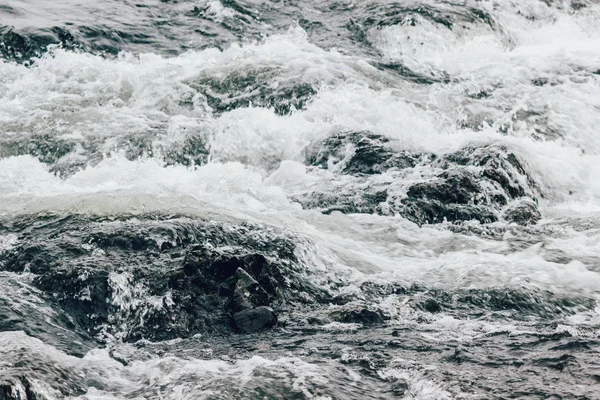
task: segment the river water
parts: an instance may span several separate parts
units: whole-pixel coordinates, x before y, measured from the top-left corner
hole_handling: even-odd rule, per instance
[[[600,3],[594,0],[329,1],[313,0],[95,0],[1,0],[0,11],[0,399],[574,399],[600,399]]]

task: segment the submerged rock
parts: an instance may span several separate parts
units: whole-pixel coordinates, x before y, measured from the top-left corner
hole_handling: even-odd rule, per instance
[[[89,337],[86,331],[76,324],[60,307],[53,303],[51,299],[43,300],[43,292],[31,286],[31,276],[5,273],[0,273],[0,322],[0,332],[17,331],[36,338],[61,349],[69,354],[81,357],[98,344]],[[0,268],[2,265],[2,258],[0,254]]]
[[[281,71],[273,68],[262,68],[260,69],[246,69],[233,71],[223,77],[218,77],[203,75],[186,83],[206,97],[207,104],[212,108],[214,112],[221,113],[248,106],[271,108],[279,115],[286,115],[297,109],[302,109],[309,100],[317,93],[310,82],[291,82],[280,78]]]
[[[474,174],[466,170],[443,171],[436,179],[428,182],[418,183],[410,187],[407,192],[407,199],[403,200],[401,214],[407,218],[418,223],[440,223],[446,221],[452,222],[459,221],[477,220],[484,224],[498,220],[495,214],[490,208],[482,186]]]
[[[331,318],[336,321],[346,323],[358,323],[369,326],[376,325],[380,325],[384,323],[384,319],[379,312],[366,309],[361,309],[359,310],[349,310],[337,311],[330,314]]]
[[[38,134],[36,135],[28,135],[25,137],[10,137],[0,139],[0,158],[4,158],[12,156],[29,155],[36,157],[42,162],[54,166],[60,158],[73,151],[75,144],[73,143],[48,134]]]
[[[421,308],[426,311],[432,313],[436,313],[442,311],[442,307],[439,302],[438,302],[434,299],[431,299],[431,298],[424,301],[420,304],[420,308]]]
[[[541,214],[538,209],[537,204],[532,200],[527,198],[523,198],[511,204],[504,209],[502,216],[506,221],[516,223],[520,225],[527,225],[536,224],[541,218]]]
[[[262,306],[252,309],[248,309],[235,313],[233,317],[236,328],[243,333],[253,333],[273,327],[277,322],[277,317],[274,311],[269,307]]]
[[[389,194],[384,190],[378,191],[376,190],[370,191],[369,188],[365,190],[348,192],[335,190],[327,193],[319,192],[313,192],[298,196],[293,198],[308,209],[320,209],[323,214],[330,214],[337,211],[346,214],[358,213],[377,214],[385,214],[380,205],[387,200]]]
[[[125,133],[120,137],[107,139],[92,135],[83,137],[79,139],[64,139],[48,128],[29,127],[33,130],[41,130],[41,133],[31,134],[27,133],[11,135],[5,138],[0,138],[0,159],[16,156],[27,155],[34,157],[48,166],[50,171],[63,177],[69,176],[86,167],[97,165],[103,158],[103,152],[119,149],[127,159],[132,160],[147,157],[153,157],[161,159],[168,165],[200,166],[207,162],[209,154],[207,140],[201,133],[196,132],[186,133],[184,128],[177,137],[166,140],[160,135],[158,130],[140,133]],[[13,126],[8,125],[8,129],[23,129],[13,124]]]
[[[486,206],[464,205],[452,203],[448,204],[444,204],[436,200],[432,200],[434,201],[410,199],[403,201],[401,210],[398,212],[404,217],[420,225],[427,224],[433,224],[446,222],[477,221],[484,224],[494,222],[498,220],[497,216],[495,211]]]
[[[61,45],[63,48],[72,49],[80,47],[80,44],[70,31],[63,28],[57,27],[46,29],[41,29],[35,33],[27,32],[17,32],[12,27],[6,26],[0,26],[0,57],[7,60],[23,63],[29,63],[33,57],[41,57],[50,45]]]

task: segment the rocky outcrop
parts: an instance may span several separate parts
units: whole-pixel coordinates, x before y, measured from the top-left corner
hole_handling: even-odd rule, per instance
[[[93,336],[102,340],[113,337],[127,341],[142,339],[159,340],[191,336],[197,333],[253,332],[273,327],[284,303],[326,296],[317,286],[300,277],[302,271],[294,255],[295,245],[286,235],[268,228],[244,224],[239,225],[184,218],[99,220],[73,216],[72,217],[29,218],[12,223],[9,228],[20,235],[19,245],[0,257],[0,269],[19,273],[27,271],[36,275],[32,283],[44,293],[48,302],[54,303],[68,314],[76,324]]]
[[[407,198],[401,201],[402,214],[413,221],[420,223],[438,223],[446,221],[452,221],[477,220],[483,223],[493,222],[497,220],[495,213],[488,208],[493,203],[494,199],[488,199],[482,185],[474,174],[466,170],[452,170],[443,172],[428,182],[418,183],[408,187]]]
[[[249,308],[239,312],[235,313],[233,317],[235,322],[236,328],[243,333],[249,333],[256,332],[273,327],[277,322],[277,317],[273,310],[269,307],[263,306],[255,308]]]
[[[311,192],[293,197],[305,208],[312,209],[318,209],[325,214],[330,214],[337,211],[346,214],[360,213],[373,214],[386,214],[382,207],[388,198],[388,194],[384,187],[379,189],[369,186],[359,191],[334,188],[328,192]]]
[[[517,154],[505,145],[493,144],[478,146],[469,146],[442,156],[398,150],[397,145],[388,138],[366,132],[345,132],[332,135],[306,148],[306,163],[310,166],[353,177],[346,186],[336,187],[326,192],[314,191],[295,196],[295,200],[299,202],[306,208],[316,208],[325,213],[336,211],[344,213],[373,213],[383,215],[400,215],[420,225],[474,220],[484,224],[501,220],[523,224],[536,223],[540,216],[537,206],[539,191]],[[382,174],[386,174],[384,180],[375,177]],[[508,207],[509,203],[522,205]]]
[[[391,140],[381,135],[372,134],[368,132],[347,132],[332,135],[314,144],[306,149],[306,161],[308,165],[317,166],[326,169],[330,167],[345,174],[358,175],[366,175],[379,174],[392,169],[412,168],[424,160],[425,155],[396,150],[391,147]]]
[[[541,218],[541,214],[538,209],[537,204],[532,200],[527,198],[523,198],[508,205],[503,211],[503,217],[506,221],[515,223],[519,225],[529,225],[536,224]]]
[[[537,211],[537,202],[536,198],[538,191],[535,184],[526,171],[516,154],[506,147],[499,145],[488,145],[480,147],[467,147],[456,152],[448,154],[432,163],[432,167],[442,169],[434,178],[426,182],[414,184],[408,188],[406,198],[401,200],[401,214],[418,223],[437,223],[445,221],[453,222],[457,221],[476,220],[482,223],[494,222],[502,218],[501,209],[513,200],[525,198],[531,199],[530,206]]]
[[[496,144],[479,146],[468,146],[456,152],[448,154],[436,163],[441,167],[447,169],[453,166],[463,167],[467,167],[471,166],[477,168],[479,178],[495,183],[494,185],[498,191],[505,195],[507,199],[514,199],[519,197],[528,196],[534,197],[537,192],[537,186],[533,180],[527,172],[523,162],[514,151],[504,145]]]

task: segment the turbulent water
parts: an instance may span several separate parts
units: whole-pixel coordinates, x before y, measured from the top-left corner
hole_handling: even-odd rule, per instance
[[[599,399],[600,393],[600,4],[595,0],[463,0],[459,1],[317,0],[96,0],[1,0],[0,5],[0,400],[99,399]]]

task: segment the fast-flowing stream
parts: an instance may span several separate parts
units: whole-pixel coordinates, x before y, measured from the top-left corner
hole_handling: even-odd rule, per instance
[[[599,399],[600,393],[600,3],[595,0],[462,0],[458,1],[317,0],[0,0],[0,400],[103,399]]]

